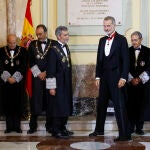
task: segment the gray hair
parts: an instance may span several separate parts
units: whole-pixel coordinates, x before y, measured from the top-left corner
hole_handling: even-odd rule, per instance
[[[142,35],[139,31],[135,31],[131,34],[131,38],[133,35],[136,35],[140,38],[138,39],[142,39]]]
[[[55,33],[56,37],[60,35],[61,35],[62,31],[68,31],[68,28],[65,26],[58,26],[55,31]]]
[[[116,22],[114,17],[110,16],[107,16],[103,19],[106,20],[111,20],[113,25],[116,25]]]

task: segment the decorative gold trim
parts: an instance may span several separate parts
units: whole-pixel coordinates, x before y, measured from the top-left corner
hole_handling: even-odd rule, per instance
[[[38,41],[36,41],[36,45],[37,55],[37,59],[44,59],[45,56],[49,50],[49,49],[51,45],[51,40],[48,46],[43,54],[39,51],[38,46]]]
[[[70,67],[70,61],[69,63],[70,57],[70,55],[67,56],[63,54],[57,46],[53,46],[53,49],[54,47],[57,51],[62,57],[61,61],[64,63],[67,62],[68,63],[68,67]],[[68,56],[69,56],[69,57],[68,58]]]
[[[11,64],[12,68],[14,65],[13,59],[17,57],[19,55],[21,47],[19,47],[18,52],[17,54],[12,57],[10,54],[9,56],[9,54],[6,47],[5,48],[5,52],[8,57],[9,57]]]

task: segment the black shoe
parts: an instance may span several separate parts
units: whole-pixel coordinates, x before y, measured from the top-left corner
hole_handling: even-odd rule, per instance
[[[66,129],[62,131],[62,133],[67,134],[70,136],[74,134],[75,133]]]
[[[104,135],[104,132],[102,132],[94,131],[94,132],[89,134],[90,137],[95,136]]]
[[[137,129],[135,133],[139,135],[144,135],[144,131],[140,129],[139,130]]]
[[[52,133],[53,131],[53,129],[51,128],[45,130],[49,133]]]
[[[115,142],[120,141],[131,141],[132,140],[130,135],[128,138],[128,136],[126,137],[118,137],[114,139]]]
[[[59,132],[57,133],[52,133],[52,136],[56,138],[67,139],[70,137],[68,134],[64,134],[64,133]]]
[[[19,129],[14,130],[18,133],[22,133],[22,131],[23,130]]]
[[[130,134],[133,134],[135,132],[134,129],[130,129]]]
[[[9,133],[13,130],[7,129],[3,132],[5,133]]]
[[[38,130],[36,129],[29,129],[27,132],[27,134],[32,134],[36,132]]]

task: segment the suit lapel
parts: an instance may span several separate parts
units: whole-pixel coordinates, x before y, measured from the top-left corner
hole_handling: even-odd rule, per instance
[[[45,51],[49,45],[50,41],[50,39],[47,39],[47,42],[45,46],[44,53]]]
[[[42,53],[43,54],[42,46],[41,45],[39,41],[38,42],[38,48],[41,54]]]
[[[110,57],[113,53],[115,50],[116,45],[115,47],[116,43],[117,45],[117,40],[119,40],[118,37],[117,31],[116,34],[113,40],[110,50],[110,54],[108,56]]]
[[[67,56],[68,55],[70,55],[70,53],[68,45],[66,45]]]
[[[143,53],[144,55],[143,50],[141,45],[141,49],[137,59],[137,61],[141,60],[142,57],[143,59]]]
[[[64,52],[62,47],[60,43],[58,41],[58,46],[61,51],[61,53],[64,55],[62,56],[66,56],[66,54]],[[68,49],[67,52],[68,54]],[[66,47],[66,49],[67,49],[67,48]]]
[[[105,53],[105,45],[107,37],[105,37],[101,44],[103,45],[99,46],[103,48],[100,50],[100,59],[102,62],[102,58]]]

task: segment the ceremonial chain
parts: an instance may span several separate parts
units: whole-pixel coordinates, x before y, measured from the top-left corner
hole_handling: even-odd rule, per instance
[[[47,48],[43,54],[39,51],[38,46],[38,42],[36,40],[36,44],[37,56],[36,55],[37,59],[44,59],[45,56],[49,50],[49,49],[51,45],[51,40]]]
[[[69,57],[65,55],[61,52],[60,53],[60,49],[57,48],[59,47],[53,46],[56,50],[57,50],[58,54],[59,52],[62,57],[62,60],[61,60],[64,64],[66,60],[68,64],[68,67],[70,67],[69,61]]]
[[[18,52],[17,54],[12,57],[10,54],[9,56],[9,54],[6,47],[5,46],[5,51],[6,55],[10,58],[12,68],[14,65],[13,59],[17,57],[19,55],[21,47],[19,47]]]

